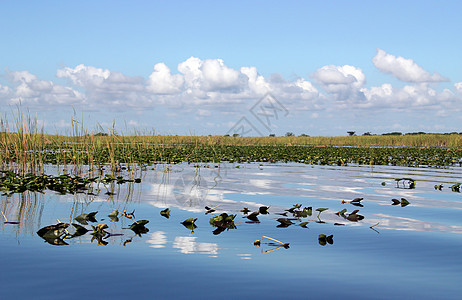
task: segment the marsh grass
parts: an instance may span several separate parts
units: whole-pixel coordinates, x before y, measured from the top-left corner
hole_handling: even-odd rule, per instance
[[[10,124],[6,118],[0,118],[1,131],[0,136],[0,165],[2,170],[10,170],[23,175],[27,173],[43,174],[45,165],[57,165],[61,172],[77,174],[101,170],[107,166],[113,174],[127,169],[133,176],[148,165],[160,163],[203,162],[261,162],[292,161],[313,164],[333,164],[342,165],[350,163],[369,164],[384,164],[413,166],[426,165],[460,165],[461,159],[462,135],[456,134],[385,135],[324,137],[240,137],[218,136],[171,136],[153,135],[138,132],[133,135],[125,135],[116,131],[114,124],[107,135],[96,134],[77,121],[73,119],[71,132],[67,135],[54,135],[46,134],[36,118],[18,111]],[[446,147],[444,149],[433,147]]]

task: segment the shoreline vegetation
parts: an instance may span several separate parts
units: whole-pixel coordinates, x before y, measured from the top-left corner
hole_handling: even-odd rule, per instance
[[[462,135],[455,133],[449,134],[357,135],[330,137],[293,136],[275,137],[203,136],[125,135],[116,133],[114,129],[107,133],[91,133],[75,122],[69,136],[45,134],[36,119],[19,114],[12,127],[5,126],[5,122],[1,119],[2,131],[0,135],[0,170],[10,170],[24,174],[28,172],[36,174],[44,173],[44,165],[72,166],[79,172],[79,167],[86,166],[88,171],[109,164],[113,173],[123,166],[129,170],[136,169],[159,163],[202,163],[235,162],[239,163],[252,162],[293,162],[322,165],[345,165],[349,164],[418,166],[462,166]]]

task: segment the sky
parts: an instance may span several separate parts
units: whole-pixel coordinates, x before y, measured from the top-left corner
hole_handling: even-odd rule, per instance
[[[91,1],[6,1],[0,1],[0,104],[3,126],[9,130],[20,112],[35,118],[47,133],[71,134],[73,123],[92,133],[107,132],[113,128],[120,134],[213,135],[237,134],[251,136],[284,135],[289,132],[314,136],[332,136],[347,135],[347,131],[377,134],[392,132],[462,132],[462,17],[462,1],[332,1]]]

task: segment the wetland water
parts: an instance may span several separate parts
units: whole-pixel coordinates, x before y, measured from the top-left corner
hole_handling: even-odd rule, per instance
[[[159,165],[143,174],[141,183],[108,184],[109,195],[101,183],[99,195],[60,195],[54,192],[17,194],[1,197],[0,207],[10,223],[18,220],[19,224],[3,224],[0,233],[0,254],[2,299],[32,298],[37,299],[122,298],[193,299],[213,298],[232,299],[248,297],[299,299],[316,298],[460,299],[462,291],[462,194],[451,190],[449,186],[462,181],[462,168],[413,168],[382,166],[357,166],[339,167],[296,164],[222,164]],[[39,229],[59,222],[76,223],[73,219],[81,213],[97,212],[95,222],[84,226],[91,231],[91,225],[108,224],[107,232],[114,234],[99,241],[89,233],[64,241],[69,245],[53,246],[36,234]],[[148,232],[137,234],[127,228],[134,222],[119,215],[119,222],[114,222],[108,216],[112,209],[134,211],[136,220],[148,220]],[[312,208],[312,215],[297,220],[289,213],[292,225],[281,228],[277,219],[295,204]],[[237,215],[234,220],[236,227],[217,234],[209,219],[224,212]],[[259,223],[250,221],[241,211],[244,207],[257,212],[261,206],[269,206],[268,214],[258,215]],[[395,178],[411,178],[417,181],[414,189],[398,188]],[[289,248],[266,244],[262,236],[267,236],[289,244]],[[364,219],[354,222],[344,218],[357,209]],[[189,218],[197,218],[193,231],[180,223]],[[409,200],[408,206],[392,205],[392,198]],[[364,197],[360,206],[340,202]],[[165,218],[159,214],[165,208],[170,208],[170,218]],[[217,208],[213,214],[205,214],[205,206]],[[320,234],[332,237],[326,241],[318,238]],[[335,213],[347,208],[344,217]],[[262,239],[260,247],[254,246],[254,241]],[[443,183],[441,192],[433,187]],[[316,208],[329,208],[319,214]],[[307,221],[306,227],[296,226]]]

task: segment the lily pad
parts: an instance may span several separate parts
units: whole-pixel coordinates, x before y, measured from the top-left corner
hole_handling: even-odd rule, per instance
[[[277,220],[280,224],[276,227],[284,228],[289,226],[293,224],[294,224],[290,219],[286,218],[278,218]]]
[[[140,236],[142,235],[140,234],[144,234],[150,231],[149,230],[145,225],[150,222],[147,220],[140,220],[136,222],[135,222],[129,226],[129,230],[130,229],[136,234]]]
[[[309,222],[303,222],[299,224],[296,225],[301,227],[304,228],[308,228],[307,225]]]
[[[99,212],[95,211],[97,212],[84,213],[76,217],[75,220],[80,223],[84,225],[88,225],[88,223],[87,221],[93,222],[97,222],[96,218],[95,220],[95,215]]]
[[[87,233],[89,230],[82,226],[78,224],[74,223],[72,223],[72,225],[76,230],[74,234],[73,233],[72,237],[76,237],[81,236]]]
[[[41,237],[45,239],[58,239],[62,237],[66,232],[66,230],[69,225],[68,223],[57,223],[59,224],[51,225],[42,228],[37,231],[37,234]]]
[[[170,209],[168,208],[165,209],[160,212],[160,215],[168,219],[170,216]]]
[[[404,207],[410,204],[410,202],[404,198],[401,198],[401,206]]]

